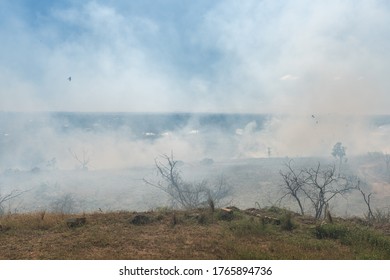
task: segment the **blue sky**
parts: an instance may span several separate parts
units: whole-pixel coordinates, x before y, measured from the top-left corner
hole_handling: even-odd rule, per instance
[[[1,0],[0,6],[0,111],[95,111],[170,112],[174,111],[205,112],[298,113],[352,113],[381,114],[389,112],[390,98],[389,89],[390,9],[388,1],[364,1],[356,0],[334,1],[254,1],[205,1],[160,0],[118,1],[64,1]],[[70,75],[73,81],[66,80]]]

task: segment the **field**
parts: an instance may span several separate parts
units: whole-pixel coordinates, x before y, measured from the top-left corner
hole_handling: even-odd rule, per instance
[[[310,217],[302,216],[279,208],[255,209],[242,210],[233,207],[229,211],[217,209],[212,213],[210,209],[201,209],[189,211],[175,211],[164,208],[146,212],[118,212],[85,214],[85,224],[69,224],[69,218],[82,216],[42,213],[17,214],[5,215],[0,218],[0,259],[114,259],[237,259],[390,259],[390,224],[369,224],[362,219],[348,219],[334,218],[332,223],[325,221],[316,221]]]
[[[45,211],[50,212],[60,204],[66,197],[71,198],[70,208],[65,212],[62,208],[60,212],[71,213],[92,212],[102,210],[106,212],[119,211],[146,211],[159,207],[170,206],[169,198],[161,190],[144,183],[144,178],[155,182],[160,179],[156,177],[156,168],[151,164],[147,166],[132,167],[125,169],[99,170],[93,169],[87,171],[77,170],[5,170],[0,175],[0,194],[7,194],[14,190],[23,191],[22,195],[13,200],[3,204],[4,212],[19,213]],[[216,179],[223,177],[231,188],[231,195],[222,206],[233,205],[243,209],[261,206],[273,206],[281,196],[282,182],[279,172],[286,169],[285,164],[292,160],[294,167],[298,169],[305,167],[313,167],[320,161],[323,167],[334,164],[334,159],[330,158],[273,158],[239,159],[217,162],[207,165],[197,162],[184,162],[179,165],[179,170],[186,181],[191,182],[199,182],[206,179],[212,186]],[[375,208],[385,208],[389,206],[390,196],[390,183],[384,160],[378,155],[358,157],[351,157],[348,162],[343,166],[345,173],[355,174],[369,183],[368,192],[372,192],[372,203]],[[330,206],[333,214],[344,217],[353,216],[363,217],[366,211],[363,199],[357,191],[345,197],[338,197],[333,200]],[[295,211],[299,211],[293,201],[285,200],[277,206]]]

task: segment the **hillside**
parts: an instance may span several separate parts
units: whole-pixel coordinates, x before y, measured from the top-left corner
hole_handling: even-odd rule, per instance
[[[38,213],[4,215],[0,217],[0,259],[211,259],[390,259],[390,224],[370,225],[361,219],[349,219],[333,218],[332,223],[323,221],[319,222],[279,208],[253,209],[241,210],[233,207],[228,211],[217,209],[213,214],[209,209],[186,211],[176,211],[165,209],[139,213],[133,212],[92,213],[81,216],[54,214],[42,212]],[[75,217],[85,217],[76,221]]]

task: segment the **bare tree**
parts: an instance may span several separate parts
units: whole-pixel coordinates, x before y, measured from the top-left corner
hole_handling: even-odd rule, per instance
[[[369,220],[373,220],[375,217],[372,210],[371,203],[371,197],[373,193],[368,193],[365,191],[363,186],[366,186],[367,184],[366,182],[362,182],[359,178],[354,179],[357,181],[356,184],[356,188],[361,194],[363,198],[368,210],[367,215],[367,219]]]
[[[76,209],[76,200],[74,196],[70,193],[66,193],[59,197],[51,203],[51,211],[55,213],[68,214],[74,213]]]
[[[315,218],[320,219],[324,211],[324,208],[329,202],[331,200],[338,195],[342,195],[355,188],[350,184],[346,178],[339,176],[341,175],[336,176],[335,167],[334,165],[328,166],[324,169],[321,168],[321,164],[319,162],[316,168],[304,169],[305,183],[306,188],[303,188],[305,194],[311,203],[315,211]]]
[[[213,207],[217,204],[224,198],[228,196],[230,192],[230,188],[225,180],[222,176],[214,186],[210,186],[208,182],[204,180],[195,183],[191,183],[184,181],[178,168],[178,161],[174,160],[173,153],[171,153],[171,156],[163,155],[158,159],[155,159],[155,164],[158,176],[162,179],[157,182],[153,182],[144,178],[144,182],[161,190],[168,194],[171,199],[172,205],[187,209],[202,207],[209,205]]]
[[[280,200],[288,196],[292,197],[297,203],[302,214],[304,214],[304,207],[303,200],[307,200],[313,208],[315,213],[314,215],[316,219],[320,219],[326,211],[325,208],[333,198],[338,195],[342,195],[353,189],[355,187],[345,178],[340,176],[336,176],[335,167],[334,165],[323,168],[319,162],[315,168],[303,168],[297,171],[293,169],[290,163],[286,164],[288,170],[280,173],[284,182],[284,188],[285,192]]]
[[[24,192],[16,190],[14,190],[9,193],[2,195],[0,192],[0,215],[4,214],[4,206],[5,202],[9,201],[19,196]]]
[[[220,203],[222,199],[226,198],[230,195],[231,191],[231,187],[228,183],[225,177],[221,175],[217,178],[215,182],[211,187],[209,185],[206,189],[207,193],[208,201],[213,201],[214,204],[218,204]]]
[[[305,183],[305,179],[303,176],[303,170],[297,172],[293,169],[291,165],[292,161],[289,161],[289,162],[285,164],[287,171],[281,171],[279,172],[282,178],[284,183],[283,187],[284,189],[284,193],[280,199],[279,200],[280,203],[284,198],[289,197],[293,198],[297,203],[299,207],[301,214],[304,215],[304,209],[301,200],[302,189]]]
[[[367,207],[367,210],[366,219],[371,222],[380,223],[384,223],[388,224],[390,221],[390,212],[388,207],[385,207],[381,209],[377,208],[373,211],[371,199],[374,193],[368,191],[369,187],[369,186],[367,182],[363,180],[360,180],[356,175],[354,179],[356,185],[356,189],[359,190]]]
[[[80,157],[74,152],[69,148],[69,151],[74,159],[80,164],[80,169],[86,171],[88,170],[88,166],[90,162],[90,159],[88,153],[87,153],[84,148],[82,152],[82,157]]]

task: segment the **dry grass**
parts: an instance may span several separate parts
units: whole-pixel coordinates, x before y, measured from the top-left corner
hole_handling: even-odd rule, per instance
[[[265,223],[261,216],[265,215],[282,219],[285,213],[273,209],[250,212],[234,210],[234,219],[230,221],[221,220],[217,209],[215,213],[205,210],[199,210],[190,212],[178,211],[173,212],[165,209],[143,213],[125,212],[84,214],[88,223],[75,228],[67,228],[66,221],[71,215],[32,213],[28,214],[8,215],[0,217],[0,259],[366,259],[390,259],[390,238],[380,232],[352,222],[344,222],[340,227],[347,233],[342,237],[332,236],[332,230],[340,230],[340,228],[323,228],[324,235],[320,239],[316,233],[317,225],[311,218],[288,214],[285,218],[292,219],[293,227],[287,230],[280,224]],[[149,224],[135,225],[130,222],[135,215],[144,215],[149,217]],[[349,232],[360,232],[359,236],[354,236]],[[359,244],[354,244],[354,239],[359,240]]]

